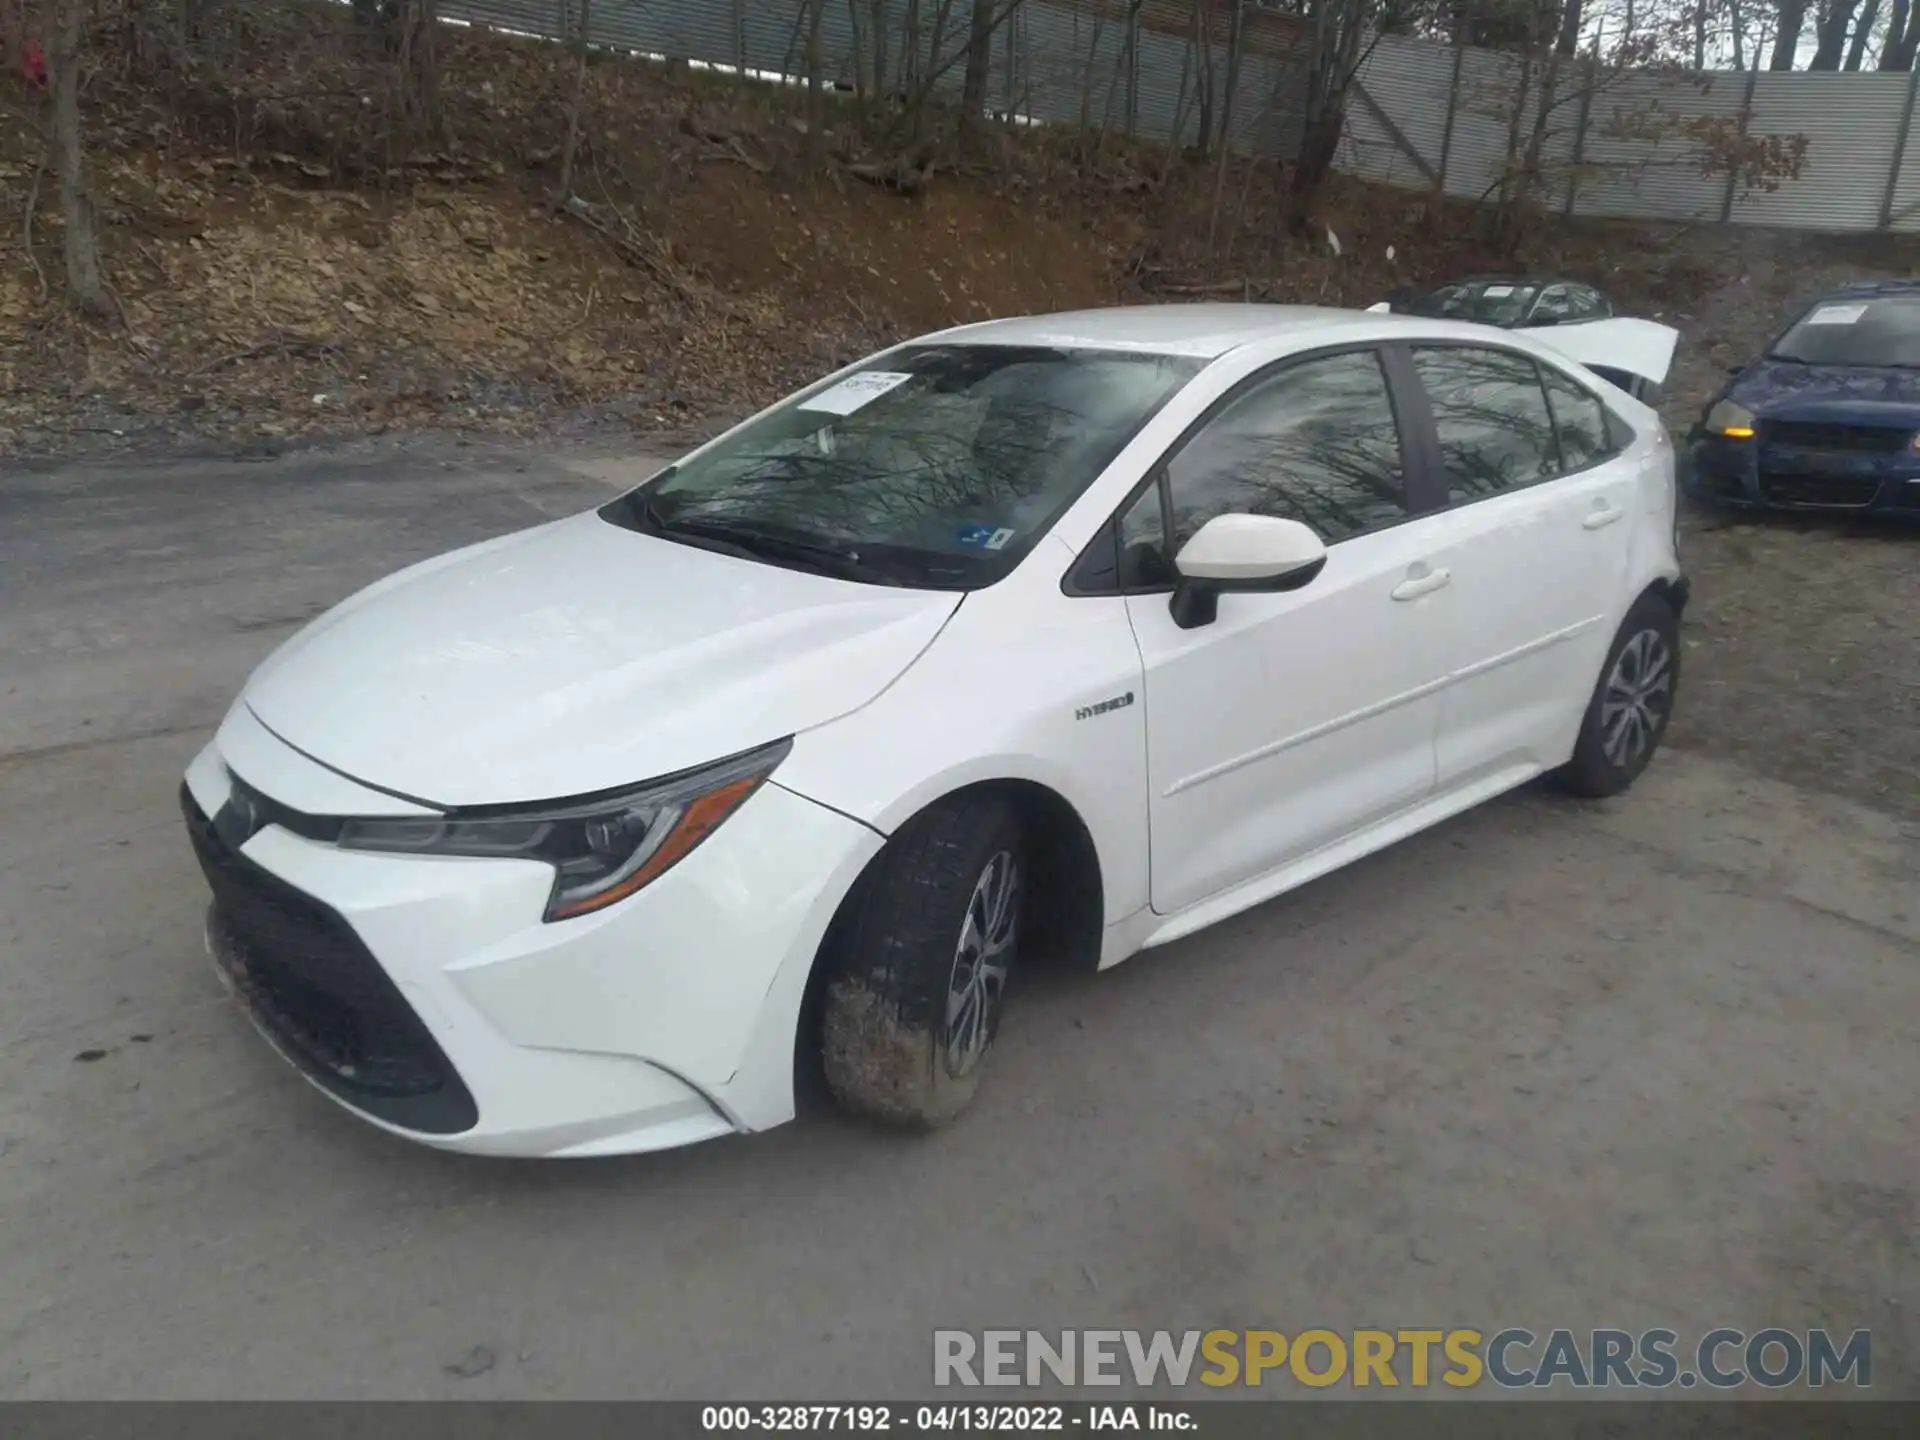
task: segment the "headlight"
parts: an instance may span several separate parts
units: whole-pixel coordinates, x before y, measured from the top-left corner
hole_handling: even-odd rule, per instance
[[[1755,433],[1755,417],[1747,408],[1729,400],[1722,400],[1712,407],[1706,418],[1706,429],[1710,433],[1733,439],[1752,439]]]
[[[787,740],[627,791],[552,804],[457,811],[437,817],[351,819],[344,823],[337,842],[342,848],[398,853],[532,859],[551,864],[556,876],[544,919],[554,921],[590,913],[634,894],[691,852],[749,797],[788,754],[792,741]]]

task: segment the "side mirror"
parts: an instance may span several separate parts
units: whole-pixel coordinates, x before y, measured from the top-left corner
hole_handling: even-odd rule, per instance
[[[1179,577],[1170,605],[1172,617],[1179,628],[1192,629],[1211,623],[1217,617],[1218,595],[1227,591],[1272,593],[1296,590],[1311,582],[1324,568],[1328,557],[1324,543],[1312,529],[1296,520],[1249,514],[1226,514],[1207,521],[1181,549],[1174,561]]]

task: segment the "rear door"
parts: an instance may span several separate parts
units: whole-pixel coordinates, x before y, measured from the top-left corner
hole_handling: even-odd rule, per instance
[[[1626,575],[1636,493],[1634,467],[1617,458],[1621,436],[1592,391],[1568,374],[1519,352],[1488,346],[1434,342],[1410,347],[1447,491],[1447,509],[1428,522],[1435,534],[1436,563],[1452,576],[1449,680],[1441,707],[1435,782],[1441,791],[1548,767],[1565,759],[1610,639],[1607,628]]]

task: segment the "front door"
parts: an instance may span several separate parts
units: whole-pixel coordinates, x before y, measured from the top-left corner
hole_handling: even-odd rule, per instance
[[[1153,909],[1169,914],[1272,870],[1427,797],[1433,787],[1439,691],[1445,679],[1447,575],[1433,565],[1425,522],[1410,515],[1400,433],[1379,355],[1363,348],[1287,362],[1239,387],[1180,447],[1121,519],[1122,564],[1131,592],[1127,605],[1144,663]],[[1290,594],[1223,593],[1215,620],[1192,630],[1175,625],[1164,585],[1172,580],[1171,558],[1206,520],[1229,512],[1298,518],[1328,543],[1327,567],[1310,584]]]

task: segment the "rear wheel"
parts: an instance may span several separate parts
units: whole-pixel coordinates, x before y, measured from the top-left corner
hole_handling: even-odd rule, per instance
[[[978,1090],[998,1029],[1007,982],[1018,954],[1026,872],[1024,836],[1017,816],[1004,799],[983,792],[939,802],[895,834],[856,902],[860,908],[829,954],[822,1036],[824,1074],[836,1099],[849,1110],[904,1128],[929,1130],[956,1118]]]
[[[1680,654],[1677,617],[1669,604],[1651,592],[1636,601],[1617,634],[1584,717],[1572,759],[1554,775],[1564,788],[1578,795],[1600,798],[1625,792],[1646,768],[1670,721],[1679,676]]]

